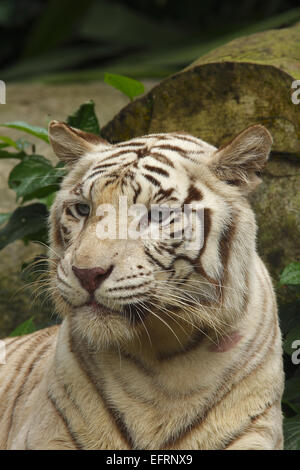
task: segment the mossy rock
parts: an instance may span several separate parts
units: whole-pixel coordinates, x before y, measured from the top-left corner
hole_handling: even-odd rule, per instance
[[[294,261],[300,261],[300,245],[299,241],[300,227],[300,163],[296,158],[292,159],[289,155],[283,155],[282,158],[272,157],[267,166],[262,176],[263,182],[256,190],[251,198],[252,206],[255,210],[258,228],[258,237],[257,241],[258,251],[266,263],[272,275],[279,300],[283,301],[287,300],[291,300],[291,292],[280,286],[278,282],[280,274],[286,265]]]
[[[292,103],[292,82],[300,77],[300,22],[293,27],[279,30],[268,31],[232,41],[202,57],[180,72],[164,80],[142,98],[128,105],[111,121],[102,129],[102,136],[111,141],[119,141],[154,132],[169,132],[182,130],[199,137],[216,146],[221,145],[245,128],[255,123],[260,123],[266,126],[274,137],[273,152],[263,177],[264,182],[252,197],[252,202],[256,213],[259,227],[258,238],[258,249],[268,266],[276,283],[280,273],[288,263],[300,259],[299,231],[300,227],[300,106]],[[284,297],[283,291],[279,288],[279,297]]]
[[[300,105],[295,105],[292,101],[292,82],[300,77],[300,22],[295,27],[279,30],[274,30],[235,40],[211,52],[178,73],[164,80],[144,97],[128,105],[111,121],[102,130],[102,135],[110,141],[126,140],[136,136],[153,132],[168,132],[184,130],[217,146],[253,123],[261,123],[269,129],[274,139],[273,151],[294,154],[300,156]]]

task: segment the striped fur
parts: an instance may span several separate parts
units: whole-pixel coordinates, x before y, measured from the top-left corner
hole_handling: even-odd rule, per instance
[[[55,121],[50,124],[50,137],[54,151],[69,167],[70,171],[64,180],[51,211],[50,224],[50,289],[58,312],[63,320],[61,326],[42,330],[24,337],[7,339],[7,364],[0,366],[0,449],[281,449],[283,445],[280,401],[283,388],[283,375],[280,332],[278,324],[276,301],[268,272],[257,254],[255,245],[256,227],[254,215],[247,201],[247,195],[258,183],[257,172],[263,168],[271,147],[271,135],[261,126],[253,126],[237,136],[233,141],[218,150],[201,140],[183,133],[149,135],[114,145]],[[96,207],[104,202],[116,205],[120,195],[127,196],[129,204],[204,204],[204,244],[188,251],[183,240],[99,240],[96,235],[97,216]],[[83,269],[112,267],[108,275],[94,293],[94,303],[90,304],[90,295],[74,274],[72,266]],[[82,216],[76,209],[78,203],[90,205],[90,216]]]

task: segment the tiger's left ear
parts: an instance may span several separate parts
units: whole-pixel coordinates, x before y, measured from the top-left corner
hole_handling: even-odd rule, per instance
[[[67,125],[66,123],[53,120],[49,123],[48,132],[51,145],[58,158],[65,163],[70,164],[74,163],[82,156],[87,153],[99,150],[101,147],[110,145],[108,142],[96,135],[82,131]]]
[[[263,125],[255,125],[248,128],[239,134],[228,144],[219,148],[211,157],[209,161],[209,165],[211,169],[219,179],[231,185],[239,187],[243,193],[248,193],[254,189],[260,181],[256,173],[260,172],[264,167],[268,159],[273,141],[271,135]]]

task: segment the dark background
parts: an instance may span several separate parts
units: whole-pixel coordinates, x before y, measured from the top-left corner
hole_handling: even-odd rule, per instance
[[[48,82],[81,81],[101,78],[105,71],[125,74],[134,77],[155,77],[160,78],[178,70],[208,51],[236,37],[267,29],[287,26],[300,19],[299,0],[235,0],[231,1],[209,0],[75,0],[0,0],[0,30],[1,48],[0,53],[1,79],[13,81],[36,78]]]

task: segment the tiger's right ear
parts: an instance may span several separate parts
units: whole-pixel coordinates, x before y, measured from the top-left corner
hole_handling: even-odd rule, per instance
[[[49,123],[48,131],[49,139],[53,150],[59,159],[65,163],[72,164],[85,154],[91,152],[95,152],[104,146],[111,146],[108,142],[96,135],[86,132],[80,130],[67,125],[66,123],[53,120]]]
[[[238,187],[240,191],[246,195],[249,193],[259,184],[260,180],[257,174],[261,172],[265,165],[268,159],[272,144],[272,138],[267,129],[263,126],[258,124],[250,127],[246,129],[236,136],[232,141],[218,149],[211,157],[209,163],[211,169],[219,179],[231,185]]]

